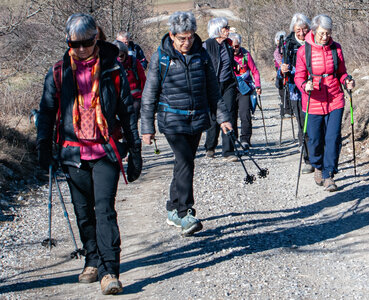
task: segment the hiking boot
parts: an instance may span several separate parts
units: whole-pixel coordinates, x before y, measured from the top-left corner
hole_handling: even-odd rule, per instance
[[[250,146],[249,143],[245,142],[242,142],[243,149],[245,150],[249,150]]]
[[[327,191],[332,192],[337,191],[338,188],[333,179],[334,178],[326,178],[325,180],[324,178],[324,183],[325,191]]]
[[[207,150],[206,153],[206,157],[210,158],[214,158],[215,152],[214,150]]]
[[[177,227],[181,227],[181,218],[178,217],[178,214],[176,209],[175,209],[171,211],[168,211],[167,222],[168,225],[171,225]]]
[[[233,155],[228,155],[230,156],[223,157],[223,160],[227,162],[236,162],[238,160],[237,156]]]
[[[198,231],[200,231],[203,227],[201,221],[196,218],[192,215],[192,211],[190,208],[187,212],[187,215],[181,219],[182,235],[185,236],[189,236],[193,234]]]
[[[97,281],[98,277],[98,270],[96,267],[86,266],[83,271],[79,276],[79,282],[82,283],[92,283]]]
[[[315,182],[318,186],[322,186],[323,184],[322,171],[318,169],[315,168],[314,174],[314,178]]]
[[[306,174],[313,173],[314,171],[314,167],[311,167],[313,166],[307,163],[305,163],[303,168],[302,169],[302,174]]]
[[[122,292],[123,290],[122,284],[117,278],[114,274],[108,274],[104,276],[101,281],[101,286],[102,294],[105,295],[116,294]]]

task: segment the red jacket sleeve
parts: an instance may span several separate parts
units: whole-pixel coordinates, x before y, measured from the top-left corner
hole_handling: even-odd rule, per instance
[[[248,62],[248,68],[249,68],[251,72],[255,82],[255,86],[257,87],[261,87],[260,80],[260,75],[258,70],[256,66],[250,53],[249,52],[247,53],[248,57],[247,64]]]
[[[146,79],[145,71],[144,70],[141,63],[140,63],[138,59],[136,60],[137,70],[138,75],[140,82],[142,92],[143,90],[145,85]]]

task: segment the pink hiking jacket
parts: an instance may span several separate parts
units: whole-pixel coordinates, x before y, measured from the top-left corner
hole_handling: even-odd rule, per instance
[[[246,63],[243,67],[245,68],[245,72],[249,71],[250,72],[251,71],[253,78],[255,82],[255,87],[261,87],[260,80],[260,75],[258,70],[256,66],[250,53],[248,51],[247,54],[247,65]],[[242,48],[241,48],[238,54],[234,56],[234,60],[241,66],[242,66],[242,59],[244,55],[242,52]],[[240,74],[238,74],[235,72],[234,72],[236,76],[240,76]]]
[[[314,40],[314,36],[311,30],[305,37],[305,42],[310,44],[312,49],[311,58],[312,71],[314,75],[331,74],[326,77],[316,76],[313,77],[313,81],[314,89],[311,93],[311,95],[308,114],[324,115],[329,113],[334,110],[339,109],[344,107],[344,93],[341,84],[344,84],[347,74],[341,46],[336,42],[338,59],[338,68],[334,76],[334,65],[332,52],[330,46],[333,42],[332,37],[326,45],[317,45]],[[308,95],[305,91],[306,80],[308,79],[309,74],[306,66],[305,45],[299,48],[297,54],[295,78],[294,79],[296,85],[302,93],[302,108],[305,113],[306,110]],[[319,90],[319,82],[321,79],[320,88]]]

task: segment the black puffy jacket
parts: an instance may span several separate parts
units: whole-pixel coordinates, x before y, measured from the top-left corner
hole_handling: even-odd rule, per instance
[[[301,45],[296,39],[295,34],[295,32],[292,32],[287,36],[285,44],[284,59],[283,57],[284,63],[291,65],[290,66],[290,70],[292,70],[292,66],[295,67],[296,65],[297,52]],[[291,74],[291,72],[288,73],[289,81],[290,83],[294,83],[294,74]]]
[[[158,111],[158,118],[159,131],[166,134],[196,134],[210,128],[210,120],[208,110],[212,115],[216,115],[218,124],[230,120],[228,111],[221,96],[217,80],[209,55],[202,46],[200,37],[195,34],[195,39],[190,52],[184,56],[185,62],[180,58],[174,49],[169,34],[166,34],[161,41],[161,46],[162,55],[168,55],[170,58],[170,65],[163,84],[161,86],[161,73],[159,70],[159,55],[157,51],[152,56],[145,86],[142,96],[141,109],[141,134],[151,134],[155,133],[154,119],[155,112]],[[202,111],[202,113],[194,115],[183,115],[176,113],[163,111],[165,107],[158,102],[164,103],[173,109]],[[166,68],[163,64],[161,68]]]
[[[123,129],[129,148],[139,148],[141,142],[138,134],[137,123],[133,110],[133,101],[130,92],[129,84],[123,68],[117,61],[118,49],[112,44],[102,41],[98,41],[101,69],[99,88],[100,98],[102,110],[108,124],[109,136],[120,125]],[[56,95],[56,88],[53,76],[53,68],[50,69],[45,78],[44,88],[42,98],[40,104],[40,112],[38,120],[37,133],[37,148],[48,146],[51,151],[54,126],[59,105]],[[79,142],[74,132],[72,111],[76,95],[76,88],[70,63],[70,57],[67,51],[63,57],[61,99],[61,118],[59,131],[61,142],[65,141]],[[61,163],[67,165],[80,166],[80,148],[69,146],[60,148],[60,157]],[[114,70],[120,70],[120,95],[117,97],[112,75]],[[108,152],[111,147],[106,143],[103,148]]]

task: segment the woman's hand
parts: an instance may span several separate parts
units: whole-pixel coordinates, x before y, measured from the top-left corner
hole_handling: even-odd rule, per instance
[[[282,64],[281,67],[281,72],[284,74],[289,72],[289,65],[287,64]]]
[[[261,95],[262,91],[261,88],[256,88],[256,93],[259,95]]]
[[[227,134],[228,131],[232,131],[233,130],[232,126],[230,122],[224,122],[220,124],[220,126],[222,130],[225,133],[223,134]]]
[[[155,136],[155,134],[143,134],[142,137],[142,141],[146,144],[150,145],[152,144],[152,140],[154,140]]]
[[[354,78],[353,80],[350,76],[350,78],[348,78],[345,80],[346,84],[346,86],[347,90],[351,90],[355,87],[355,83]]]
[[[307,81],[306,85],[305,86],[305,91],[308,93],[314,90],[313,82],[311,81]]]

